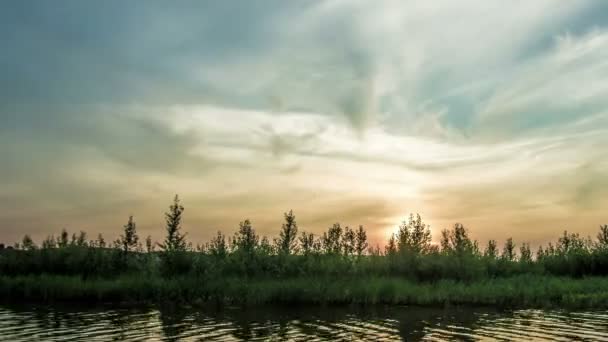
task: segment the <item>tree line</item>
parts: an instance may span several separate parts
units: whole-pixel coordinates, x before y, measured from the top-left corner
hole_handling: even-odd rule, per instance
[[[129,217],[119,238],[108,244],[100,233],[96,239],[89,239],[84,231],[70,235],[65,229],[56,237],[50,234],[39,246],[26,234],[20,242],[9,248],[0,245],[0,273],[8,275],[31,274],[75,274],[87,277],[109,277],[128,272],[143,272],[167,276],[190,274],[198,277],[241,276],[285,277],[294,276],[355,276],[359,274],[376,274],[382,276],[401,276],[424,281],[432,281],[446,278],[466,280],[531,273],[579,277],[587,275],[608,275],[608,225],[602,225],[595,239],[564,231],[557,241],[532,251],[528,243],[516,244],[510,237],[500,249],[496,240],[490,240],[483,249],[469,235],[469,231],[461,224],[457,223],[450,229],[443,230],[439,244],[432,243],[430,228],[419,215],[410,215],[390,238],[384,248],[370,246],[365,228],[361,225],[355,229],[335,223],[319,236],[307,231],[300,232],[293,211],[286,212],[278,237],[272,240],[257,233],[249,219],[240,222],[237,232],[230,238],[219,231],[208,243],[195,246],[188,242],[181,223],[185,208],[176,194],[165,216],[165,239],[159,243],[153,242],[150,236],[140,240],[133,215]]]

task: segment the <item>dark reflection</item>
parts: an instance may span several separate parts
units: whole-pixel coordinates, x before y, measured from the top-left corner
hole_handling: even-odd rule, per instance
[[[522,310],[513,312],[471,308],[459,308],[441,309],[410,307],[274,307],[207,309],[188,309],[171,307],[120,309],[108,307],[16,306],[0,307],[0,340],[20,341],[73,339],[78,340],[162,340],[166,341],[193,340],[308,340],[312,339],[329,340],[399,340],[414,341],[431,337],[437,340],[477,340],[492,337],[500,339],[543,340],[580,338],[588,340],[608,339],[608,312],[600,311],[581,313],[570,313],[559,311]]]
[[[164,336],[167,341],[178,341],[184,334],[186,332],[192,328],[192,323],[190,319],[188,319],[189,311],[185,310],[181,310],[177,308],[173,307],[163,307],[159,312],[159,319],[162,325],[162,331]]]

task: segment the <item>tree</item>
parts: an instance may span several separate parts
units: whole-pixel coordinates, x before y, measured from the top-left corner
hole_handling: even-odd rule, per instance
[[[315,238],[313,233],[302,232],[300,237],[299,240],[302,251],[304,255],[307,255],[314,251]]]
[[[85,231],[80,231],[78,235],[75,233],[72,234],[72,238],[70,244],[70,245],[80,247],[86,247],[87,245],[87,235]]]
[[[490,240],[489,239],[488,244],[484,252],[484,256],[488,257],[489,258],[494,259],[497,257],[498,253],[497,243],[496,240]]]
[[[104,248],[106,247],[106,243],[104,238],[102,234],[100,233],[99,232],[97,239],[97,246],[100,248]]]
[[[256,233],[254,228],[253,228],[249,219],[247,219],[239,223],[239,230],[235,239],[235,243],[238,251],[249,255],[253,254],[258,246],[259,242],[259,237]]]
[[[444,254],[448,254],[451,252],[450,237],[450,231],[447,229],[443,229],[441,232],[441,237],[440,244],[441,250]]]
[[[32,238],[27,234],[23,237],[21,246],[23,250],[33,250],[37,249],[37,247]]]
[[[220,258],[224,258],[227,255],[228,251],[226,240],[224,235],[219,231],[218,230],[216,237],[212,239],[209,245],[209,251],[212,255]]]
[[[468,235],[467,229],[460,223],[455,223],[453,230],[443,230],[441,243],[442,251],[446,254],[452,254],[460,256],[465,255],[473,255],[479,253],[477,243],[471,240]]]
[[[297,253],[297,235],[298,229],[294,214],[291,209],[288,213],[284,213],[285,223],[283,223],[281,229],[279,237],[276,243],[279,253],[287,255],[294,253]]]
[[[341,243],[342,229],[339,223],[334,223],[333,226],[328,229],[328,231],[323,234],[321,242],[323,250],[327,254],[335,254],[337,255],[341,253],[341,249],[342,247]]]
[[[342,240],[342,247],[344,255],[349,256],[354,254],[356,247],[356,236],[354,231],[347,226],[344,228],[344,232]]]
[[[153,252],[154,250],[154,245],[152,241],[152,239],[150,235],[149,234],[146,238],[145,242],[146,244],[146,252],[149,253]]]
[[[388,243],[385,247],[385,254],[390,256],[396,254],[397,250],[397,244],[395,234],[391,234],[391,236],[389,239]]]
[[[186,247],[185,234],[181,234],[181,221],[184,208],[181,204],[178,195],[175,195],[173,202],[169,208],[169,212],[165,213],[166,228],[167,234],[164,243],[159,246],[166,252],[181,252],[186,251]]]
[[[129,216],[128,222],[124,227],[124,234],[120,236],[121,245],[124,253],[127,253],[132,250],[136,248],[139,238],[136,231],[136,224],[133,219],[133,216]]]
[[[515,245],[512,238],[508,238],[505,243],[502,254],[502,258],[506,260],[511,261],[515,260]]]
[[[538,248],[536,255],[536,259],[539,261],[543,259],[545,257],[546,253],[543,248],[541,244]]]
[[[55,248],[57,245],[54,235],[49,235],[42,243],[42,248],[44,249],[48,249]]]
[[[423,222],[419,214],[414,215],[410,213],[409,221],[403,221],[398,230],[397,237],[398,250],[402,252],[410,252],[418,254],[427,252],[430,247],[431,239],[430,227]]]
[[[68,231],[67,233],[66,229],[62,229],[62,231],[58,240],[58,245],[60,248],[64,248],[68,246]]]
[[[259,244],[258,249],[257,247],[258,251],[261,255],[270,255],[274,254],[274,250],[275,250],[271,244],[269,239],[265,236],[263,236]]]
[[[608,225],[601,225],[600,227],[600,231],[597,236],[598,241],[601,247],[604,248],[608,248]]]
[[[586,249],[586,244],[584,239],[580,237],[579,233],[573,233],[569,234],[567,231],[563,231],[563,236],[558,239],[557,247],[556,248],[558,253],[563,255],[568,254],[574,252],[578,252],[582,251]]]
[[[532,255],[530,247],[528,243],[522,243],[521,247],[520,248],[520,259],[519,261],[523,263],[531,263],[532,261]]]
[[[355,248],[357,256],[360,256],[364,254],[368,247],[367,236],[366,232],[363,226],[359,224],[359,227],[356,233],[356,244]]]

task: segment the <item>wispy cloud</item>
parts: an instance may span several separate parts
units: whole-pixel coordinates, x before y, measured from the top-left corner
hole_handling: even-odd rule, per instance
[[[436,227],[460,217],[482,238],[489,229],[526,238],[524,230],[506,231],[509,225],[538,227],[533,236],[538,241],[554,235],[555,223],[579,212],[574,229],[595,229],[606,201],[602,169],[606,169],[608,74],[608,5],[601,1],[574,1],[557,5],[552,1],[517,2],[481,1],[442,2],[329,0],[314,2],[261,1],[255,4],[131,2],[110,1],[87,5],[68,0],[48,5],[23,1],[0,11],[0,37],[4,48],[0,60],[0,151],[4,163],[0,173],[0,239],[16,239],[24,230],[46,235],[47,226],[84,226],[113,232],[127,214],[142,216],[141,229],[160,235],[158,218],[171,194],[178,191],[193,208],[188,211],[193,238],[205,238],[219,228],[228,229],[245,216],[255,218],[264,232],[273,232],[283,210],[297,209],[310,229],[320,231],[335,219],[372,225],[378,239],[390,229],[390,222],[413,210],[424,213]]]

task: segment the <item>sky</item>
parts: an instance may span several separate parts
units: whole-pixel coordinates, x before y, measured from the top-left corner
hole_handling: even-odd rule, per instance
[[[260,234],[274,236],[280,228],[283,212],[294,209],[300,229],[320,234],[335,222],[354,227],[364,225],[373,244],[383,244],[408,213],[421,213],[437,242],[441,230],[462,222],[482,245],[490,238],[538,244],[557,238],[565,229],[592,237],[608,220],[608,1],[481,1],[322,0],[198,1],[17,1],[0,4],[0,241],[14,242],[27,233],[37,240],[62,229],[87,231],[92,238],[102,232],[107,240],[118,236],[129,215],[134,215],[140,236],[163,237],[163,215],[175,194],[179,194],[186,209],[183,228],[194,243],[204,242],[219,230],[231,235],[247,217]]]

